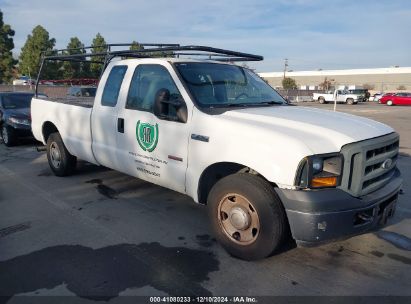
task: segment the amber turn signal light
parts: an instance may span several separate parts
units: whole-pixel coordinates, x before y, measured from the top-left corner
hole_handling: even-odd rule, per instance
[[[337,184],[337,177],[314,177],[311,182],[312,187],[335,187]]]

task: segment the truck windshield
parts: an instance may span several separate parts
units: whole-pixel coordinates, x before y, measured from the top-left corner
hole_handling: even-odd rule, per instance
[[[285,100],[272,88],[253,72],[247,69],[237,66],[228,64],[208,63],[175,63],[176,67],[183,79],[186,83],[190,92],[201,107],[220,107],[243,106],[261,106],[275,104],[286,104]]]
[[[8,95],[3,95],[2,100],[2,104],[5,110],[6,109],[13,109],[30,108],[31,100],[34,94],[12,94]]]
[[[360,89],[351,89],[353,90],[349,90],[347,91],[351,94],[365,94],[366,92],[366,90]]]

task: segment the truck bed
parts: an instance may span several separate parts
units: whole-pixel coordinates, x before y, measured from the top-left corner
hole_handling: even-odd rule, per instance
[[[72,97],[66,98],[68,97],[58,98],[46,98],[40,97],[42,98],[37,98],[39,99],[60,103],[72,105],[77,106],[88,108],[92,108],[93,107],[95,98],[93,97]]]
[[[91,120],[92,108],[94,102],[94,98],[63,98],[47,99],[33,98],[31,104],[32,128],[32,133],[36,139],[46,144],[47,142],[44,131],[46,127],[54,126],[60,134],[67,149],[71,154],[76,156],[81,159],[94,163],[96,163],[92,150]]]

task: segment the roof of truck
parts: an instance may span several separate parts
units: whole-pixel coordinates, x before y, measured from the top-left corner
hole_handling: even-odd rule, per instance
[[[231,62],[224,62],[207,59],[202,59],[184,58],[164,57],[160,57],[156,58],[133,58],[121,59],[113,61],[114,62],[134,61],[134,60],[143,61],[155,61],[157,60],[170,62],[175,63],[189,63],[187,62],[196,63],[206,63],[227,64],[234,64]]]

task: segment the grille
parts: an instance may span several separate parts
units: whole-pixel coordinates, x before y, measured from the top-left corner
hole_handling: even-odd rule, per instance
[[[397,133],[392,133],[387,135],[347,145],[342,148],[341,152],[344,156],[345,161],[344,166],[343,176],[340,188],[357,197],[368,194],[386,185],[395,173],[399,149],[399,137]],[[382,166],[389,159],[391,160],[391,166]]]

